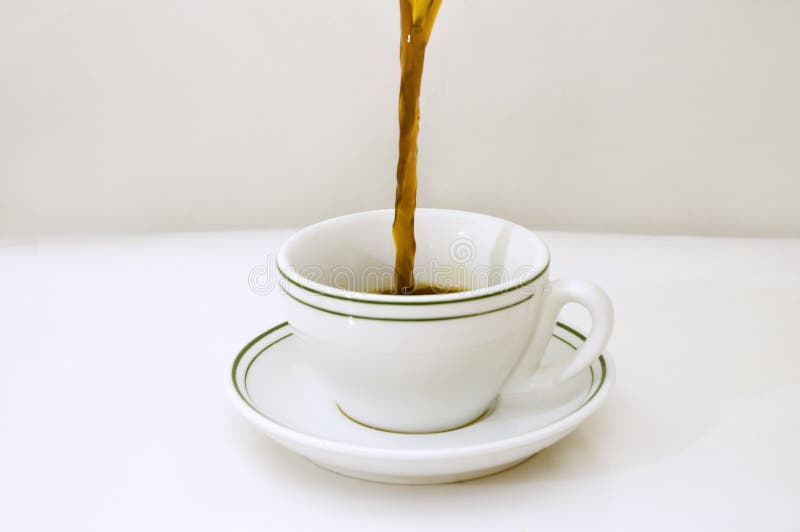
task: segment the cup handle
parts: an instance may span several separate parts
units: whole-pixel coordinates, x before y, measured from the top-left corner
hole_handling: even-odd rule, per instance
[[[531,346],[542,355],[555,329],[558,317],[564,306],[570,303],[577,303],[588,309],[592,322],[591,329],[583,345],[564,361],[538,370],[534,375],[537,384],[555,384],[571,378],[589,366],[604,350],[612,332],[614,319],[613,307],[609,297],[603,290],[588,281],[578,280],[555,280],[546,285],[538,322]]]

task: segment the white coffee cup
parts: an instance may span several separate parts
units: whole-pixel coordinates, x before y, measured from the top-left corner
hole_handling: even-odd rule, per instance
[[[405,296],[369,293],[392,284],[395,253],[391,233],[393,210],[362,212],[324,221],[297,232],[282,246],[277,260],[288,319],[309,358],[333,390],[340,409],[352,419],[369,426],[391,431],[417,433],[444,431],[467,424],[486,411],[517,365],[536,373],[560,311],[568,303],[579,303],[588,309],[593,325],[583,346],[556,370],[556,381],[568,379],[587,367],[604,350],[613,326],[613,310],[607,294],[586,280],[548,280],[549,252],[544,242],[528,229],[508,221],[480,214],[442,209],[417,209],[415,219],[416,243],[415,278],[417,282],[466,287],[466,292]]]

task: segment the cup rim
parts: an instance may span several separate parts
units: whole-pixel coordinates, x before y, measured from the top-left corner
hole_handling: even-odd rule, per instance
[[[540,243],[545,253],[545,260],[543,266],[515,278],[482,288],[467,290],[462,292],[409,296],[393,294],[377,294],[343,289],[317,282],[303,276],[294,269],[288,261],[289,249],[306,235],[323,226],[352,216],[394,212],[394,209],[379,209],[351,213],[327,219],[305,227],[294,233],[281,247],[277,257],[276,264],[279,276],[288,282],[302,289],[319,295],[352,302],[395,305],[419,305],[452,303],[477,300],[510,292],[529,285],[541,277],[548,271],[550,264],[550,252],[545,242],[535,233],[522,225],[494,216],[467,211],[433,208],[417,208],[417,212],[434,213],[441,213],[453,215],[466,215],[514,225],[527,232]]]

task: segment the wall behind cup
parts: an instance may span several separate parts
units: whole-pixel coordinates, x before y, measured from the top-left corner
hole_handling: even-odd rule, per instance
[[[95,232],[228,229],[297,226],[342,213],[393,206],[399,26],[396,0],[138,0],[25,1],[0,0],[0,236]],[[610,0],[603,2],[584,0],[444,0],[429,50],[423,87],[419,204],[467,209],[508,217],[535,228],[697,234],[800,236],[800,2],[785,0]]]

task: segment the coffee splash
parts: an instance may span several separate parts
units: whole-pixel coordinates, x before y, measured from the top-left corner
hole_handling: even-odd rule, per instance
[[[414,216],[416,207],[418,134],[419,128],[419,98],[426,47],[442,0],[400,0],[401,36],[400,50],[401,78],[398,111],[400,133],[399,140],[399,153],[397,167],[397,182],[394,220],[392,230],[396,253],[395,260],[395,293],[403,295],[420,294],[415,289],[413,273],[416,245],[414,233]]]

